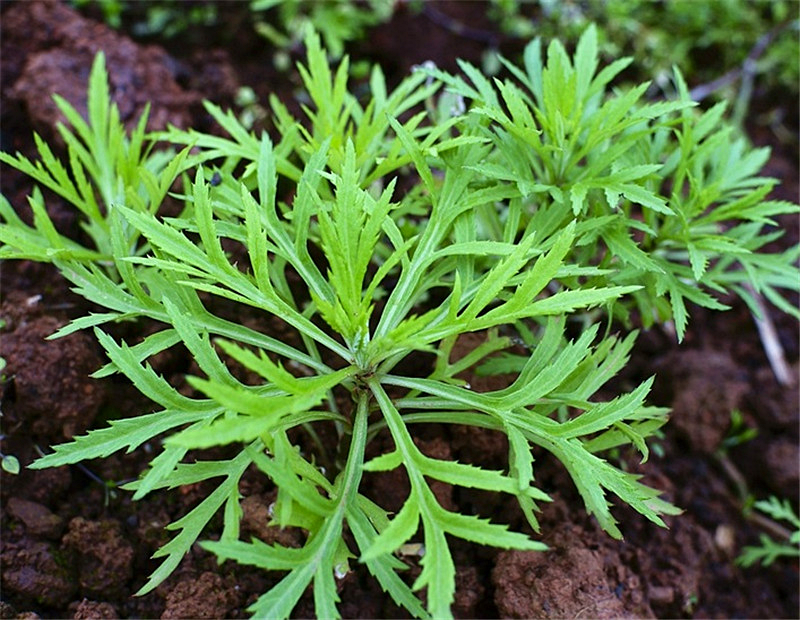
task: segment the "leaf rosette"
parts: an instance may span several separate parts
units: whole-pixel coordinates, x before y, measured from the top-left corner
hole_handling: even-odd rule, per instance
[[[598,317],[626,315],[632,301],[650,319],[674,317],[680,336],[685,326],[684,297],[716,307],[702,288],[742,290],[742,276],[721,253],[742,235],[751,241],[735,258],[768,296],[788,282],[793,251],[777,257],[757,253],[767,238],[752,226],[795,207],[764,201],[751,176],[763,155],[746,156],[737,173],[720,166],[707,179],[693,172],[729,140],[715,132],[721,111],[693,117],[687,100],[639,105],[644,87],[606,98],[606,85],[626,64],[621,60],[598,72],[596,36],[590,28],[572,59],[555,43],[543,64],[535,41],[525,53],[525,70],[506,65],[529,93],[509,82],[490,82],[466,62],[461,65],[470,82],[437,70],[414,73],[389,93],[379,68],[370,77],[372,96],[364,107],[347,89],[346,61],[333,72],[315,35],[307,37],[308,65],[299,70],[312,101],[303,125],[274,100],[275,140],[248,132],[231,113],[206,105],[228,137],[174,129],[148,138],[183,148],[173,160],[144,157],[144,121],[128,141],[108,100],[101,60],[91,74],[89,124],[74,113],[66,114],[88,149],[70,139],[71,174],[40,144],[44,166],[3,155],[3,159],[68,199],[86,216],[95,248],[85,248],[58,235],[34,193],[35,227],[27,227],[5,201],[0,207],[3,256],[53,261],[80,294],[107,311],[77,319],[53,336],[92,327],[110,362],[94,375],[123,374],[161,409],[89,432],[36,461],[32,468],[60,466],[150,444],[161,448],[139,480],[125,486],[138,497],[214,478],[217,488],[168,528],[178,533],[153,556],[163,559],[139,593],[151,591],[172,572],[215,514],[223,512],[222,533],[202,546],[223,559],[286,574],[249,608],[258,617],[288,617],[310,584],[319,617],[337,617],[337,580],[360,561],[396,603],[418,617],[451,615],[456,571],[447,536],[501,548],[544,550],[531,533],[441,506],[431,481],[514,496],[532,531],[538,531],[537,504],[550,498],[535,486],[534,450],[552,453],[568,471],[590,512],[611,536],[622,537],[609,508],[612,495],[657,524],[678,510],[601,454],[629,444],[648,457],[647,439],[666,421],[666,410],[645,405],[652,378],[612,400],[599,399],[601,389],[627,363],[636,335],[600,337]],[[508,436],[508,466],[502,471],[425,455],[414,440],[415,424],[464,425]],[[277,487],[273,523],[305,532],[299,548],[240,539],[240,480],[248,468],[260,471]],[[398,513],[390,514],[371,493],[363,473],[403,469],[410,491]],[[199,369],[186,386],[173,385],[153,371],[147,359],[178,345],[186,349]],[[468,113],[431,121],[415,108],[438,95],[442,85],[473,103]],[[114,339],[109,323],[145,317],[165,326],[132,346]],[[465,372],[512,373],[508,387],[479,393],[462,380]],[[421,571],[413,584],[406,583],[400,552],[408,542],[422,543]],[[697,189],[696,199],[659,193],[668,175]],[[158,207],[169,188],[185,207],[176,217],[161,216]],[[459,358],[454,353],[460,336],[479,333],[483,342]],[[203,460],[203,449],[239,445],[230,459]],[[730,218],[744,220],[732,237],[707,226]],[[380,436],[393,449],[367,460],[367,447]],[[112,168],[100,170],[93,160],[113,148]],[[632,236],[641,232],[656,245],[639,247]],[[256,326],[279,321],[281,336]],[[229,319],[231,305],[251,321]],[[414,592],[426,588],[426,605]]]

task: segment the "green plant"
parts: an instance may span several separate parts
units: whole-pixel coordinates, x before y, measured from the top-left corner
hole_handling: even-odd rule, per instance
[[[536,504],[550,498],[534,486],[533,445],[550,452],[566,467],[590,512],[609,534],[620,537],[607,496],[612,494],[657,524],[677,510],[648,487],[602,458],[603,451],[630,444],[648,458],[646,439],[666,421],[666,410],[644,405],[652,379],[608,401],[596,394],[625,365],[636,336],[600,335],[599,312],[624,316],[633,302],[650,322],[675,315],[680,335],[685,327],[684,296],[714,306],[700,288],[733,289],[748,275],[765,292],[788,283],[793,254],[760,255],[760,227],[771,214],[794,210],[788,203],[766,202],[752,175],[765,154],[742,155],[737,172],[729,172],[725,149],[747,150],[719,125],[721,108],[695,118],[687,101],[641,105],[642,88],[606,99],[606,86],[623,62],[597,73],[596,34],[588,30],[573,61],[554,43],[543,66],[534,42],[526,55],[526,72],[508,65],[533,96],[508,82],[491,84],[469,65],[461,64],[472,83],[441,72],[412,74],[389,93],[379,68],[370,74],[371,97],[364,106],[347,90],[347,59],[333,73],[316,34],[307,35],[308,66],[299,68],[311,101],[302,124],[277,100],[270,101],[277,139],[250,134],[235,117],[208,103],[207,108],[231,137],[173,130],[149,138],[187,147],[151,179],[147,159],[129,155],[142,136],[106,144],[103,137],[122,131],[108,102],[102,60],[96,62],[90,81],[88,126],[72,111],[66,115],[87,147],[68,139],[72,175],[96,180],[74,183],[40,140],[44,169],[18,156],[1,158],[70,200],[83,213],[94,248],[84,247],[55,233],[40,197],[31,201],[37,219],[31,229],[4,203],[0,224],[3,256],[52,260],[80,294],[108,311],[76,319],[53,337],[92,326],[110,361],[95,376],[123,373],[160,409],[75,438],[34,463],[34,469],[76,463],[163,437],[163,447],[138,481],[125,485],[137,499],[158,490],[215,479],[217,488],[169,528],[178,534],[153,556],[164,559],[139,592],[149,592],[168,576],[217,512],[224,514],[221,536],[202,545],[222,559],[287,573],[249,609],[259,617],[287,617],[310,583],[318,617],[336,617],[336,582],[357,558],[397,603],[416,616],[448,616],[456,585],[448,535],[500,548],[543,549],[543,544],[494,522],[444,509],[436,499],[430,481],[514,495],[531,528],[537,531]],[[426,423],[466,425],[505,433],[509,441],[508,468],[502,472],[426,456],[414,442],[413,425]],[[300,549],[239,539],[239,479],[252,466],[277,486],[274,522],[306,533]],[[393,517],[369,496],[362,474],[403,468],[411,491]],[[191,394],[156,374],[146,360],[179,344],[193,356],[201,376],[187,377]],[[157,320],[165,327],[135,345],[119,342],[100,326],[136,316]],[[436,94],[442,82],[476,104],[466,115],[435,105],[431,117],[416,108]],[[477,393],[459,375],[477,369],[514,372],[508,388]],[[219,315],[219,299],[239,304],[239,316],[280,321],[285,328],[282,338]],[[109,186],[93,157],[102,152],[106,162],[133,162],[108,171],[121,177],[102,209],[86,208],[89,194]],[[394,554],[409,541],[424,543],[421,573],[411,587],[401,577],[405,564]],[[159,201],[178,175],[183,176],[182,210],[176,217],[159,216]],[[453,354],[458,338],[473,331],[483,334],[483,343],[460,358]],[[725,257],[745,227],[752,248],[735,252],[744,273]],[[203,449],[236,443],[229,458],[203,459]],[[367,447],[381,437],[391,442],[391,450],[367,461]],[[661,187],[688,179],[687,191],[660,196]],[[637,248],[630,234],[653,236],[653,247]],[[511,355],[517,333],[530,354]],[[746,220],[737,228],[720,230],[717,221]],[[415,361],[422,372],[406,373],[404,360]],[[426,587],[427,607],[413,593]],[[337,440],[322,441],[321,427]]]
[[[460,63],[470,81],[435,70],[428,71],[473,105],[461,132],[490,140],[495,147],[477,168],[483,175],[516,189],[507,210],[483,209],[478,218],[486,238],[506,241],[535,232],[548,234],[575,220],[577,236],[569,257],[577,265],[595,265],[600,271],[595,274],[585,273],[569,282],[574,286],[599,284],[640,285],[632,294],[633,306],[644,326],[673,319],[679,340],[684,336],[688,318],[687,301],[713,309],[726,308],[712,295],[732,291],[746,301],[755,314],[760,314],[748,284],[784,311],[800,318],[800,310],[780,295],[780,289],[798,291],[797,266],[800,246],[794,246],[777,256],[759,251],[783,232],[763,228],[777,226],[773,216],[797,212],[798,206],[787,202],[764,200],[778,181],[756,176],[770,154],[768,149],[751,149],[724,120],[725,101],[697,115],[679,70],[674,72],[679,101],[642,103],[647,83],[604,97],[606,85],[630,64],[630,59],[619,59],[596,74],[598,47],[596,30],[592,26],[581,36],[572,62],[558,40],[550,44],[544,64],[538,38],[525,49],[525,71],[504,61],[523,88],[508,80],[492,85],[473,65]],[[628,320],[631,304],[614,304],[618,318]]]
[[[18,474],[20,470],[20,464],[17,458],[13,455],[8,455],[0,453],[0,466],[2,470],[14,475]]]
[[[102,15],[104,21],[112,27],[118,29],[126,22],[134,35],[146,37],[157,37],[168,39],[181,34],[192,28],[216,25],[218,18],[218,2],[203,0],[198,1],[180,0],[149,0],[145,3],[125,0],[70,0],[71,4],[80,10],[96,7]]]
[[[149,0],[145,2],[135,2],[128,0],[69,0],[79,10],[94,9],[108,25],[117,29],[124,27],[137,37],[169,39],[203,28],[219,27],[223,23],[222,18],[237,10],[239,15],[233,19],[237,29],[246,24],[276,48],[275,65],[282,70],[290,68],[288,50],[301,46],[308,27],[320,33],[331,58],[341,58],[348,43],[363,38],[367,29],[387,21],[392,17],[397,0],[250,0],[233,5],[219,0]]]
[[[723,454],[733,448],[744,444],[755,439],[758,435],[758,429],[752,427],[747,424],[741,411],[737,409],[732,409],[730,416],[730,426],[726,434],[719,447],[719,451]]]
[[[638,59],[632,71],[638,74],[634,79],[652,77],[658,85],[670,81],[673,66],[677,65],[698,84],[714,82],[727,72],[742,66],[759,41],[769,36],[768,43],[751,67],[763,85],[797,94],[799,74],[797,30],[800,26],[796,4],[785,0],[721,0],[699,4],[682,1],[653,2],[646,0],[542,0],[536,1],[492,0],[492,9],[504,31],[513,35],[527,37],[534,33],[545,38],[559,38],[566,44],[574,44],[591,23],[598,24],[601,53],[610,59],[630,54]],[[732,99],[730,90],[726,88],[721,94]]]
[[[126,0],[70,0],[72,5],[79,10],[88,8],[92,6],[96,6],[102,15],[104,21],[110,26],[114,28],[119,28],[122,22],[121,17],[127,6]]]
[[[394,12],[395,0],[368,0],[364,2],[356,2],[352,0],[320,0],[313,2],[306,2],[302,0],[251,0],[250,7],[254,20],[254,27],[258,33],[266,38],[278,48],[287,48],[301,43],[308,28],[312,27],[322,36],[325,47],[334,58],[339,58],[343,55],[345,46],[348,42],[362,38],[367,28],[388,21]],[[279,27],[274,25],[277,20]]]
[[[139,233],[115,220],[114,204],[125,204],[139,212],[155,212],[161,205],[184,162],[188,148],[177,154],[164,150],[153,151],[153,142],[144,136],[149,107],[144,112],[129,136],[120,121],[117,105],[110,103],[104,55],[100,53],[95,59],[89,81],[87,109],[88,122],[60,96],[54,95],[55,102],[74,130],[59,123],[58,130],[67,146],[68,166],[55,156],[47,143],[38,136],[33,136],[41,159],[35,163],[18,153],[15,157],[1,151],[0,161],[25,173],[34,181],[56,194],[82,214],[81,226],[91,242],[87,247],[57,232],[46,209],[43,195],[37,186],[28,201],[33,213],[33,227],[24,223],[4,197],[0,196],[0,216],[4,224],[0,227],[0,258],[26,259],[45,262],[66,261],[77,264],[103,268],[117,280],[116,261],[137,246]],[[139,251],[146,251],[146,246],[140,246]]]
[[[784,521],[790,524],[793,528],[789,535],[788,540],[784,542],[777,542],[766,534],[760,534],[760,545],[745,547],[736,561],[741,566],[748,567],[759,562],[764,566],[768,566],[780,557],[800,558],[800,519],[788,500],[781,501],[773,496],[767,500],[755,502],[754,508],[774,519]]]
[[[7,454],[0,452],[0,468],[5,472],[16,475],[20,470],[20,463],[16,456]],[[0,371],[5,365],[5,360],[0,357]],[[0,440],[4,439],[6,435],[0,435]],[[2,412],[0,412],[0,417],[2,416]]]

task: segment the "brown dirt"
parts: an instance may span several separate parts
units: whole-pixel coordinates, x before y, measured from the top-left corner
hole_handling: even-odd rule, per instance
[[[224,579],[215,573],[206,571],[196,577],[189,577],[177,583],[167,596],[165,609],[161,617],[165,619],[190,618],[221,618],[228,617],[230,613],[239,603],[238,589],[229,579],[227,584]]]
[[[717,450],[728,431],[731,411],[741,408],[743,398],[749,389],[746,375],[728,353],[711,350],[698,349],[694,350],[676,350],[665,356],[655,367],[659,379],[658,392],[653,396],[658,399],[661,394],[674,394],[671,406],[670,422],[674,430],[694,450],[711,454]]]
[[[544,538],[551,550],[547,553],[512,550],[501,552],[498,556],[492,574],[499,615],[505,618],[557,617],[620,618],[655,617],[648,604],[639,577],[626,566],[616,562],[616,555],[587,545],[594,537],[582,528],[567,521],[555,526]]]
[[[72,334],[57,340],[45,340],[66,322],[62,317],[46,314],[39,294],[28,297],[12,292],[0,308],[0,313],[5,321],[3,332],[3,354],[8,363],[6,373],[14,379],[2,386],[3,410],[7,433],[25,432],[46,443],[61,442],[85,431],[97,415],[105,399],[105,384],[88,376],[102,364],[97,345],[91,335],[85,332]]]
[[[713,314],[694,309],[687,340],[681,348],[657,329],[643,335],[619,384],[625,387],[657,372],[653,403],[674,407],[674,418],[659,443],[663,452],[641,466],[634,454],[621,453],[618,459],[686,511],[668,520],[669,530],[658,528],[623,506],[616,510],[625,541],[611,540],[587,515],[563,468],[543,453],[537,456],[537,483],[556,499],[541,514],[543,538],[552,548],[548,553],[501,552],[453,541],[458,587],[454,611],[458,617],[798,617],[798,563],[779,562],[771,567],[743,570],[732,563],[742,546],[756,542],[759,530],[743,517],[741,501],[717,452],[729,429],[731,408],[740,408],[746,423],[760,432],[757,439],[728,451],[727,457],[754,495],[798,498],[798,389],[781,387],[773,377],[748,311],[738,302],[729,313]],[[209,618],[247,616],[245,609],[279,577],[229,563],[218,566],[214,558],[195,546],[168,580],[147,596],[133,597],[155,565],[148,557],[168,538],[163,528],[205,496],[201,485],[171,493],[155,493],[136,504],[113,484],[138,476],[148,457],[143,451],[73,467],[23,472],[15,477],[2,472],[1,617],[103,618],[120,617]],[[94,51],[106,51],[114,92],[126,120],[137,117],[145,101],[152,101],[151,126],[208,124],[199,100],[230,101],[238,83],[252,84],[263,98],[268,91],[291,92],[294,84],[271,69],[271,51],[243,35],[229,49],[171,48],[171,56],[156,46],[143,46],[54,2],[22,2],[2,4],[2,101],[3,149],[30,152],[32,127],[50,138],[58,117],[47,96],[56,91],[80,107]],[[0,354],[9,362],[2,387],[3,453],[16,454],[25,466],[45,447],[115,417],[145,411],[148,405],[132,387],[113,378],[97,382],[86,377],[102,363],[101,351],[88,333],[52,342],[43,338],[86,309],[51,268],[23,262],[3,264],[2,336]],[[403,6],[395,21],[356,46],[358,56],[383,61],[393,79],[429,56],[447,68],[457,56],[477,63],[485,43],[450,32],[429,15],[415,15]],[[424,453],[502,468],[507,448],[502,435],[471,429],[434,426],[416,429],[418,445]],[[300,545],[303,535],[266,525],[275,490],[254,470],[243,479],[243,535]],[[403,617],[366,571],[357,568],[339,584],[343,617]],[[467,492],[440,485],[435,492],[444,505],[524,527],[524,520],[514,502],[496,494]],[[387,508],[398,507],[409,490],[403,475],[391,473],[365,477],[371,493]],[[440,3],[437,9],[482,32],[489,28],[484,13],[471,3]],[[777,152],[769,167],[784,177],[790,200],[797,200],[797,154]],[[798,323],[775,315],[784,349],[797,370]],[[3,171],[2,190],[13,204],[22,204],[29,188],[19,175]],[[191,361],[170,353],[155,362],[160,373],[177,378],[191,367]],[[53,215],[59,229],[78,231],[72,216],[56,202]],[[313,600],[306,594],[295,613],[299,618],[313,615]],[[125,334],[133,339],[152,327],[143,325]],[[418,571],[413,557],[408,557],[411,579]],[[414,36],[394,37],[400,28]],[[788,236],[797,239],[796,220]],[[274,332],[279,324],[261,325]]]

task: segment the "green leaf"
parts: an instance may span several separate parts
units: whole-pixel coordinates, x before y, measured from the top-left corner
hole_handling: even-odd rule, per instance
[[[638,270],[648,272],[664,273],[663,269],[645,252],[633,241],[623,227],[616,227],[603,235],[604,240],[608,243],[609,250],[615,255]]]
[[[395,551],[412,537],[418,529],[420,513],[412,493],[412,497],[407,499],[398,513],[391,521],[388,527],[373,540],[371,545],[362,555],[360,560],[364,562]]]
[[[11,455],[2,455],[0,462],[0,467],[2,467],[2,470],[8,473],[13,475],[17,475],[20,471],[20,465],[18,460],[15,456]]]
[[[591,288],[561,291],[549,297],[534,302],[525,314],[520,313],[520,319],[522,316],[553,315],[572,312],[577,309],[600,305],[641,289],[641,286],[633,285],[631,286],[617,286],[600,289]]]
[[[364,464],[365,471],[387,471],[395,468],[401,465],[403,461],[401,452],[395,450],[381,455],[372,459]]]
[[[452,612],[450,607],[454,599],[455,585],[455,568],[445,536],[444,531],[438,524],[423,517],[425,553],[420,561],[422,571],[414,583],[413,588],[417,590],[427,586],[428,610],[431,616],[435,618],[452,618]]]
[[[499,472],[484,469],[474,466],[451,461],[445,461],[424,457],[417,465],[426,476],[451,484],[467,488],[474,488],[515,494],[519,492],[523,492],[536,499],[547,501],[551,501],[547,495],[537,489],[529,487],[519,488],[517,482]]]
[[[308,549],[300,549],[276,545],[269,545],[253,537],[250,543],[236,540],[222,541],[205,541],[200,544],[203,548],[214,553],[220,562],[231,559],[240,564],[258,567],[267,570],[291,570],[300,567],[308,561]]]
[[[456,513],[442,510],[441,522],[443,527],[449,534],[484,545],[489,545],[500,548],[509,549],[517,549],[535,551],[543,551],[547,549],[546,545],[540,542],[531,540],[528,536],[520,533],[508,531],[507,526],[498,525],[472,515],[463,515]]]
[[[207,477],[225,475],[225,480],[197,506],[181,518],[166,527],[171,530],[181,530],[180,533],[153,554],[153,559],[167,557],[150,576],[147,582],[136,594],[140,596],[152,590],[171,574],[200,535],[202,531],[213,516],[225,502],[231,499],[238,502],[238,486],[240,478],[250,463],[248,452],[242,452],[232,460],[216,464],[216,469]]]
[[[428,614],[412,591],[398,575],[397,571],[407,567],[392,555],[385,555],[370,559],[363,560],[370,571],[380,583],[385,592],[389,594],[396,603],[406,609],[413,615],[419,618],[428,618]],[[363,554],[369,548],[376,536],[372,523],[378,519],[368,517],[366,512],[361,509],[361,505],[370,503],[363,496],[359,496],[358,509],[350,506],[347,514],[348,524]]]
[[[209,401],[199,401],[183,396],[162,377],[158,376],[149,366],[142,366],[139,360],[125,343],[117,346],[112,337],[95,327],[95,335],[115,366],[130,379],[142,394],[169,409],[180,411],[217,411],[216,405]]]
[[[652,386],[655,377],[651,377],[630,393],[607,402],[595,406],[579,416],[560,425],[556,434],[561,437],[570,438],[586,435],[608,428],[614,424],[628,418],[643,406],[644,399]]]
[[[320,403],[326,396],[327,388],[323,387],[314,391],[291,396],[278,396],[276,392],[268,393],[247,389],[242,386],[236,387],[192,377],[188,377],[189,384],[203,392],[216,402],[221,404],[226,410],[246,414],[246,416],[227,417],[218,419],[207,429],[188,429],[168,439],[168,445],[182,446],[188,448],[202,448],[236,442],[247,442],[262,436],[280,425],[285,416],[306,412]],[[345,373],[339,373],[337,377],[342,377]]]
[[[86,435],[77,437],[71,442],[54,446],[54,452],[38,459],[27,467],[34,469],[40,469],[77,463],[84,460],[105,457],[123,448],[129,452],[162,433],[185,424],[212,417],[221,413],[221,408],[206,410],[191,410],[187,411],[173,410],[166,410],[127,419],[111,421],[109,427],[102,429],[89,431]]]

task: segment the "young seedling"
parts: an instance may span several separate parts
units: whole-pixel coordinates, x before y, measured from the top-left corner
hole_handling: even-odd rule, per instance
[[[432,492],[431,481],[512,495],[535,531],[537,504],[550,498],[536,487],[532,447],[547,450],[565,466],[591,513],[611,536],[621,537],[610,509],[609,493],[659,525],[677,510],[650,488],[601,457],[606,450],[631,444],[648,458],[646,439],[666,421],[666,410],[644,404],[653,378],[611,400],[599,400],[597,393],[626,363],[636,336],[601,335],[596,311],[627,317],[631,306],[641,309],[645,324],[674,316],[681,336],[686,324],[685,298],[718,307],[702,286],[721,293],[748,277],[764,291],[793,286],[795,250],[778,256],[758,253],[767,237],[758,231],[771,215],[796,209],[787,203],[764,202],[763,180],[753,176],[765,154],[751,155],[720,126],[721,108],[696,118],[688,101],[641,104],[642,87],[607,99],[606,86],[625,62],[597,71],[596,34],[588,30],[573,60],[555,43],[543,65],[535,41],[525,53],[525,71],[508,64],[530,93],[508,82],[490,83],[468,64],[461,64],[470,81],[438,71],[411,75],[390,93],[378,68],[371,75],[372,97],[364,107],[348,91],[346,61],[333,73],[315,34],[307,36],[308,66],[299,68],[312,102],[303,125],[273,99],[276,140],[248,132],[233,115],[207,105],[230,138],[173,130],[153,137],[196,150],[165,168],[155,186],[166,190],[185,171],[184,209],[177,217],[159,217],[159,195],[147,189],[146,161],[137,156],[125,174],[111,167],[112,183],[81,184],[75,204],[93,224],[95,249],[76,248],[47,227],[41,198],[33,200],[40,224],[30,230],[5,203],[0,228],[4,256],[52,260],[80,294],[108,311],[73,321],[53,337],[92,326],[110,361],[95,376],[123,373],[159,410],[119,421],[55,448],[30,467],[56,467],[150,444],[163,446],[139,480],[124,486],[138,499],[152,492],[214,479],[217,488],[168,529],[178,533],[153,556],[164,559],[139,592],[150,592],[172,572],[215,514],[223,512],[222,533],[202,546],[223,559],[286,573],[284,577],[249,608],[258,617],[287,618],[310,584],[319,617],[337,617],[337,579],[361,562],[399,606],[418,617],[451,615],[456,573],[448,536],[502,548],[542,550],[545,545],[500,523],[446,509]],[[502,471],[429,457],[414,442],[413,426],[420,423],[457,424],[498,431],[508,436],[508,467]],[[240,478],[249,467],[261,471],[277,488],[273,522],[306,533],[302,548],[240,540]],[[97,136],[120,131],[107,96],[102,62],[97,62],[90,81],[90,122],[69,118],[84,140],[106,146]],[[362,474],[403,468],[410,492],[397,514],[390,514],[370,492]],[[193,356],[199,375],[186,378],[192,392],[168,383],[146,360],[178,344]],[[468,113],[430,123],[413,108],[436,94],[443,83],[474,104]],[[74,185],[49,151],[40,146],[48,175],[19,157],[5,160],[63,195]],[[100,325],[145,316],[165,326],[135,345],[116,341]],[[515,373],[508,388],[475,392],[458,375],[481,367]],[[219,315],[220,299],[239,305],[238,317],[273,317],[286,327],[281,338]],[[409,543],[422,544],[421,573],[408,585],[399,554]],[[76,176],[100,166],[92,160],[101,151],[73,148]],[[483,344],[460,358],[453,354],[459,337],[476,331],[486,336]],[[105,187],[139,188],[109,194],[103,209],[80,208]],[[240,446],[228,459],[203,459],[203,449],[224,445]],[[403,360],[421,360],[427,353],[435,362],[409,375]],[[367,449],[380,435],[392,448],[368,460]],[[121,161],[128,141],[114,141],[110,161]],[[750,243],[734,255],[745,271],[732,271],[734,240]],[[519,333],[530,354],[510,354]],[[332,428],[335,442],[323,442],[315,430]],[[567,323],[576,318],[585,328],[573,336]],[[727,149],[741,154],[735,173]],[[53,256],[46,252],[53,240],[61,244]],[[399,175],[412,189],[397,190]],[[426,588],[425,606],[414,591]]]
[[[792,529],[786,532],[786,540],[781,542],[776,541],[766,534],[760,534],[760,545],[744,547],[736,563],[746,568],[760,562],[763,566],[769,566],[779,557],[800,558],[800,518],[792,508],[790,503],[786,498],[782,501],[773,496],[767,500],[755,502],[754,508],[759,511],[778,521],[784,521],[791,525]]]

